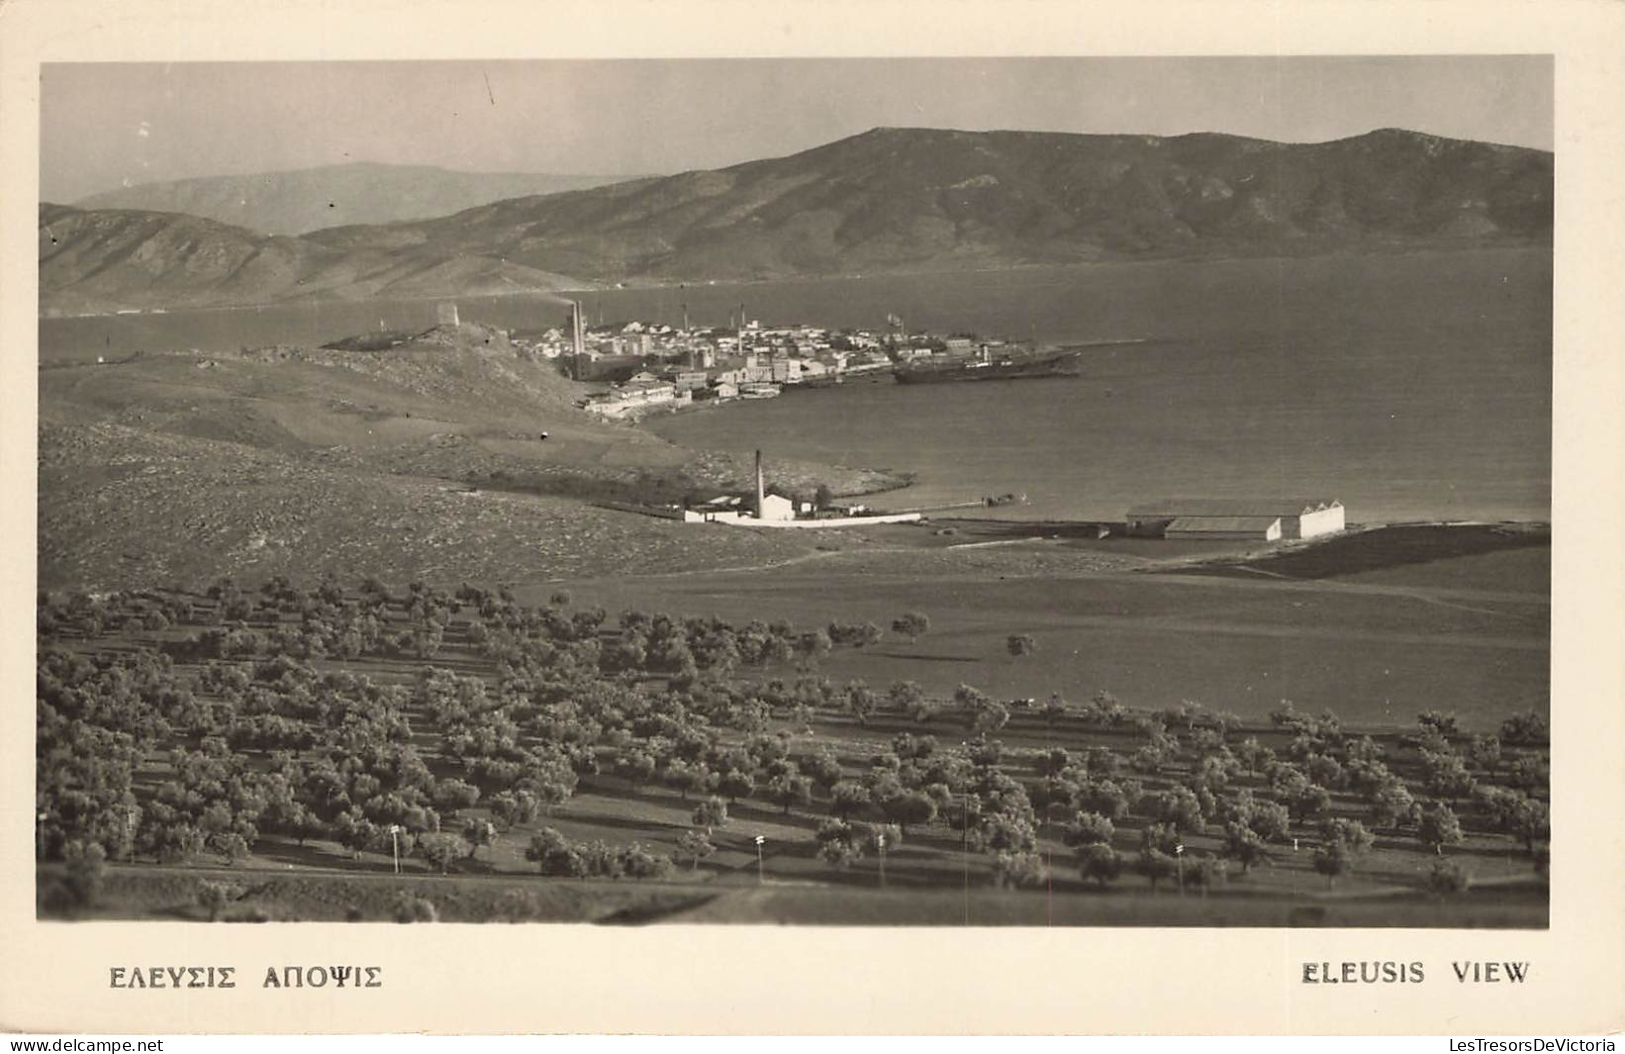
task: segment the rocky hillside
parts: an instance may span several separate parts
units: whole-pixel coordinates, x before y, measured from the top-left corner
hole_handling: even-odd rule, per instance
[[[1388,130],[1323,144],[1286,144],[1214,134],[1156,137],[882,128],[792,156],[569,193],[505,201],[420,223],[316,232],[311,239],[333,248],[424,248],[489,253],[538,269],[592,277],[727,278],[975,267],[1157,255],[1229,255],[1389,246],[1502,243],[1550,238],[1553,162],[1551,153]]]
[[[92,195],[77,202],[78,208],[138,210],[183,213],[271,234],[297,234],[338,224],[380,224],[440,216],[503,199],[595,187],[625,179],[620,176],[461,172],[430,166],[378,164],[365,162],[280,172],[196,178],[138,185]]]
[[[1287,144],[1211,134],[1172,137],[878,129],[802,153],[727,168],[501,201],[429,221],[329,228],[298,237],[275,237],[182,214],[42,206],[40,233],[42,309],[49,312],[263,303],[302,297],[432,297],[559,289],[590,280],[681,280],[943,270],[1155,256],[1213,257],[1398,248],[1542,243],[1552,236],[1553,157],[1550,153],[1388,130],[1323,144]]]
[[[86,210],[46,204],[39,213],[40,311],[46,315],[157,307],[174,308],[261,304],[300,298],[419,298],[552,290],[574,284],[565,278],[488,256],[446,253],[425,245],[405,252],[376,249],[340,249],[296,237],[271,236],[183,214],[121,210]]]

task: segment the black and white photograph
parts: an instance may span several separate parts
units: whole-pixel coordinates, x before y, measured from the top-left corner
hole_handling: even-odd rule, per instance
[[[179,1053],[215,1041],[437,1045],[454,1037],[735,1041],[751,1037],[1193,1036],[1259,1051],[1290,1037],[1390,1034],[1439,1051],[1486,1052],[1490,1037],[1546,1036],[1548,1054],[1618,1032],[1622,1018],[1625,558],[1621,558],[1625,118],[1625,11],[1583,0],[1461,2],[755,0],[284,0],[274,10],[198,0],[16,0],[0,6],[0,431],[0,676],[14,705],[0,710],[0,1030],[16,1050]]]
[[[1550,55],[1198,56],[46,63],[40,67],[35,895],[40,920],[312,923],[756,923],[877,927],[1302,927],[1544,930],[1549,912],[1553,351],[1554,64]]]

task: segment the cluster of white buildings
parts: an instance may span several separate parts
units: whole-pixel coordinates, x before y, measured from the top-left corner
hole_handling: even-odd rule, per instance
[[[758,450],[755,457],[754,495],[724,495],[680,510],[683,522],[783,528],[818,528],[919,522],[922,518],[921,513],[874,513],[866,505],[852,504],[819,508],[811,501],[798,501],[767,491],[762,453]]]
[[[566,372],[579,381],[603,380],[611,386],[583,402],[584,409],[611,418],[638,416],[650,410],[676,408],[698,401],[764,398],[778,395],[785,386],[838,382],[848,376],[888,370],[901,361],[947,347],[954,343],[922,334],[899,341],[867,331],[836,331],[803,325],[770,327],[753,320],[738,328],[679,327],[635,321],[608,327],[585,328],[577,309],[567,329],[550,329],[538,335],[510,337],[522,354],[565,361]]]

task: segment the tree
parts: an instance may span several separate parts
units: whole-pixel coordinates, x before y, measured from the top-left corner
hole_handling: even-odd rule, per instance
[[[1080,873],[1085,880],[1094,880],[1102,891],[1120,876],[1123,869],[1123,860],[1120,854],[1108,844],[1100,842],[1093,842],[1078,846],[1077,851]]]
[[[893,631],[907,636],[912,644],[917,643],[918,638],[928,632],[930,627],[930,619],[926,614],[915,611],[909,611],[893,620],[891,627]]]
[[[1513,762],[1507,774],[1507,782],[1512,786],[1529,794],[1534,794],[1547,788],[1550,781],[1549,765],[1545,758],[1534,755],[1526,755]]]
[[[209,844],[224,860],[229,865],[235,865],[250,856],[250,845],[241,833],[233,831],[218,834],[210,838]]]
[[[1396,778],[1391,778],[1376,789],[1371,796],[1370,816],[1373,823],[1381,827],[1397,827],[1413,825],[1420,819],[1420,807],[1404,783]]]
[[[829,635],[824,629],[817,629],[801,634],[795,641],[795,651],[801,658],[803,666],[812,666],[829,654],[833,645]]]
[[[465,821],[461,830],[461,839],[468,844],[468,857],[473,858],[479,848],[493,844],[497,834],[495,827],[490,821],[476,817],[472,817]]]
[[[925,697],[925,692],[919,684],[910,680],[899,680],[892,683],[887,692],[887,701],[890,707],[899,712],[912,715],[916,707]]]
[[[1335,879],[1353,870],[1359,858],[1369,850],[1374,841],[1370,833],[1359,821],[1332,819],[1323,823],[1321,829],[1321,845],[1315,850],[1313,864],[1315,870],[1327,876],[1329,886],[1335,885]]]
[[[441,874],[445,874],[452,863],[463,855],[464,840],[460,836],[441,832],[433,832],[424,835],[418,839],[417,851],[430,863],[438,868]]]
[[[866,725],[867,719],[874,710],[878,701],[875,692],[863,683],[854,681],[845,689],[845,701],[847,710],[861,726]]]
[[[544,827],[531,838],[524,852],[525,858],[529,861],[537,864],[540,871],[547,873],[546,863],[553,854],[569,849],[569,842],[556,828]]]
[[[1247,820],[1248,826],[1266,841],[1283,841],[1288,838],[1290,831],[1290,816],[1285,806],[1275,802],[1259,801],[1253,806]]]
[[[1454,713],[1445,714],[1438,711],[1426,711],[1419,714],[1417,718],[1418,725],[1425,730],[1433,730],[1440,736],[1447,739],[1459,734],[1459,729],[1456,717]]]
[[[540,806],[536,795],[527,790],[502,791],[490,798],[488,804],[497,823],[506,829],[531,822],[536,818]]]
[[[1509,718],[1500,726],[1499,737],[1502,743],[1517,745],[1545,745],[1549,739],[1548,727],[1545,717],[1537,711],[1532,710]]]
[[[1468,745],[1468,758],[1488,775],[1493,776],[1502,756],[1501,742],[1497,736],[1474,735]]]
[[[1429,793],[1437,797],[1449,799],[1462,799],[1471,794],[1476,783],[1461,756],[1451,753],[1435,752],[1424,750],[1421,755],[1425,774],[1424,782]]]
[[[672,869],[672,861],[668,856],[652,852],[640,843],[634,843],[621,849],[620,854],[620,870],[629,877],[636,879],[656,879],[668,876]]]
[[[1317,847],[1313,856],[1313,866],[1316,871],[1327,876],[1329,888],[1333,887],[1337,878],[1353,870],[1355,862],[1355,855],[1346,844],[1339,842],[1331,842]]]
[[[1250,775],[1255,775],[1264,769],[1269,761],[1274,760],[1274,751],[1260,744],[1256,737],[1249,736],[1235,748],[1235,753]]]
[[[1000,729],[1009,721],[1009,710],[1004,704],[978,692],[971,702],[967,715],[967,722],[971,731],[975,734],[984,737]]]
[[[631,789],[635,792],[652,777],[657,767],[656,759],[646,750],[629,750],[622,754],[615,765],[627,781]]]
[[[712,796],[698,803],[690,818],[695,826],[705,828],[708,837],[715,827],[725,826],[728,822],[728,805],[720,797]]]
[[[681,799],[686,801],[690,793],[699,793],[713,789],[715,776],[703,762],[690,763],[680,758],[673,758],[668,763],[663,777],[667,783],[678,790]]]
[[[1442,847],[1459,845],[1464,839],[1462,828],[1456,813],[1446,804],[1442,802],[1423,810],[1418,827],[1418,840],[1437,854],[1442,853]]]
[[[993,853],[993,871],[995,883],[1002,888],[1024,888],[1039,885],[1045,881],[1047,874],[1042,857],[1037,851],[1029,849],[1004,849]]]
[[[1240,862],[1244,874],[1248,872],[1253,865],[1268,858],[1268,850],[1265,840],[1249,826],[1243,823],[1233,821],[1225,825],[1224,855]]]
[[[1047,727],[1053,727],[1056,721],[1065,716],[1069,710],[1064,698],[1057,692],[1050,695],[1043,707],[1042,713]]]
[[[832,748],[826,745],[801,763],[802,769],[811,776],[817,785],[827,789],[841,780],[844,771],[838,757]]]
[[[1070,847],[1077,848],[1094,844],[1110,844],[1115,834],[1115,826],[1111,819],[1099,813],[1093,812],[1078,812],[1063,833],[1063,842]]]
[[[715,847],[706,833],[695,829],[689,829],[679,839],[676,846],[679,857],[688,857],[692,862],[691,869],[696,871],[700,861],[715,852]]]
[[[766,789],[770,799],[781,805],[783,812],[787,815],[793,806],[809,804],[812,798],[812,779],[791,769],[772,778],[769,782]]]
[[[921,791],[911,791],[886,799],[882,804],[882,811],[887,818],[897,824],[902,832],[906,834],[909,825],[921,825],[931,823],[937,815],[938,807],[931,797]]]
[[[1157,848],[1143,847],[1136,861],[1136,870],[1149,881],[1152,890],[1154,893],[1160,880],[1174,876],[1177,865],[1174,856]]]
[[[473,807],[480,798],[479,788],[455,777],[438,780],[434,786],[433,800],[436,807],[448,811]]]
[[[817,510],[824,510],[830,508],[834,500],[833,490],[825,483],[821,482],[815,487],[814,498],[814,505]]]
[[[724,773],[718,784],[718,791],[731,802],[736,802],[742,798],[749,798],[756,786],[754,775],[748,770],[737,768]]]
[[[1291,812],[1301,819],[1320,815],[1330,807],[1330,795],[1326,789],[1314,784],[1299,770],[1288,764],[1279,765],[1271,781],[1272,790],[1288,807]]]
[[[1203,825],[1203,814],[1197,797],[1190,789],[1183,787],[1174,787],[1159,793],[1152,800],[1151,815],[1157,820],[1181,832],[1200,830]]]
[[[1536,855],[1537,843],[1549,840],[1550,834],[1549,809],[1541,800],[1526,797],[1520,800],[1515,807],[1512,816],[1512,833],[1522,841],[1532,856]]]
[[[817,856],[831,866],[844,869],[864,854],[865,846],[862,834],[856,825],[844,820],[831,818],[823,821],[816,830]]]
[[[841,780],[831,787],[831,813],[837,817],[846,818],[865,809],[870,804],[870,793],[867,788],[851,780]]]
[[[1013,658],[1019,658],[1032,654],[1036,649],[1036,643],[1033,637],[1027,634],[1014,634],[1007,637],[1006,645],[1007,651]]]

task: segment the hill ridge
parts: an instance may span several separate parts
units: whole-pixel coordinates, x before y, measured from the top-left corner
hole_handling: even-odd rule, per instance
[[[1203,132],[1172,136],[877,128],[789,155],[557,193],[506,198],[426,220],[331,226],[280,241],[263,241],[244,228],[152,230],[122,214],[97,211],[58,214],[54,223],[84,236],[71,253],[48,237],[41,211],[42,308],[61,311],[99,305],[166,306],[264,302],[303,296],[444,296],[562,288],[594,281],[748,280],[861,273],[916,273],[1158,257],[1208,258],[1547,243],[1552,232],[1553,154],[1391,128],[1320,143],[1288,143]],[[206,253],[178,231],[218,242]],[[145,233],[152,245],[125,246]]]

